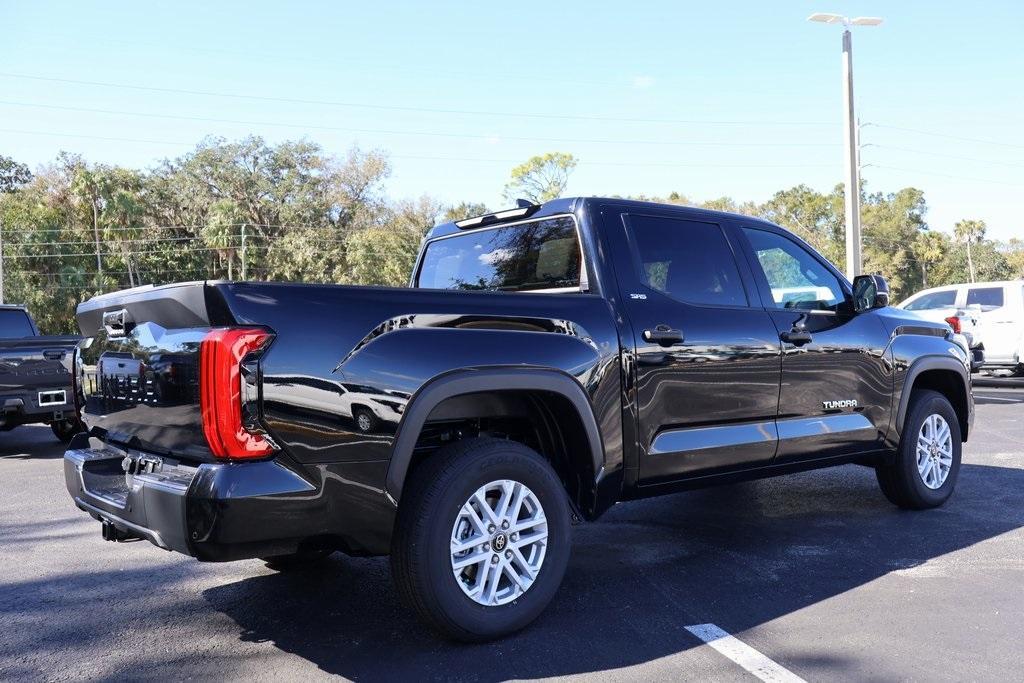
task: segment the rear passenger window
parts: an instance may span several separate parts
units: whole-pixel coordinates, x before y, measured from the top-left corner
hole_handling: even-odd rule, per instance
[[[627,219],[636,253],[638,276],[645,285],[680,301],[706,305],[748,306],[748,301],[740,279],[734,256],[722,230],[717,224],[642,215],[629,215]]]
[[[956,290],[946,290],[944,291],[936,292],[923,295],[905,306],[905,309],[913,311],[920,310],[928,310],[954,307],[956,295]]]
[[[1003,287],[987,287],[985,288],[971,288],[968,290],[967,305],[975,304],[980,306],[983,312],[990,311],[1000,308],[1004,305]]]

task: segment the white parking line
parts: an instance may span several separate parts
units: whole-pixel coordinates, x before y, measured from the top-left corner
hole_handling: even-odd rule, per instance
[[[764,655],[713,624],[685,625],[686,630],[723,655],[759,679],[771,683],[806,683],[806,681]]]
[[[1019,403],[1024,402],[1024,399],[1016,398],[1006,398],[993,396],[981,395],[975,394],[975,398],[979,398],[987,400],[1002,401],[1015,403]]]

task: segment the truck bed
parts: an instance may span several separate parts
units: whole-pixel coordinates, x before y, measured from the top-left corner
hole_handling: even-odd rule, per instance
[[[607,301],[587,294],[523,294],[307,284],[200,282],[134,290],[95,298],[79,306],[78,318],[83,334],[96,338],[84,355],[87,364],[97,367],[98,387],[87,397],[83,419],[113,441],[203,462],[213,459],[203,438],[199,408],[199,346],[211,328],[236,325],[264,327],[275,336],[261,360],[263,422],[270,436],[288,455],[303,463],[388,459],[397,425],[380,418],[377,433],[361,434],[351,422],[352,402],[392,404],[394,418],[400,417],[399,408],[428,381],[452,369],[506,364],[511,356],[521,365],[558,368],[592,391],[617,391],[618,372],[609,373],[608,362],[617,358],[618,341]],[[111,336],[103,326],[103,316],[122,311],[131,331],[124,337]],[[512,354],[499,352],[507,344],[516,347]]]

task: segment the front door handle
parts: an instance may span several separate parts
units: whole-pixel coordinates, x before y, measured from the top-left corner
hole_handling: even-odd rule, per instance
[[[812,342],[812,335],[805,330],[792,330],[790,331],[781,333],[780,337],[782,341],[798,346]]]
[[[677,329],[672,329],[667,325],[662,324],[656,326],[654,330],[647,329],[643,331],[643,337],[645,341],[659,344],[664,347],[668,347],[682,342],[684,339],[683,333]]]
[[[797,346],[801,346],[812,341],[812,334],[806,330],[807,315],[803,313],[793,324],[791,330],[780,333],[780,339],[785,342]]]

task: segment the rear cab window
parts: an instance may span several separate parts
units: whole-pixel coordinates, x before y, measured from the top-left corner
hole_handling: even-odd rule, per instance
[[[561,216],[515,224],[478,229],[435,239],[426,245],[415,283],[415,287],[472,291],[540,292],[545,291],[580,291],[582,259],[576,224],[572,216]]]
[[[18,309],[8,309],[4,310],[0,310],[0,338],[7,339],[27,337],[35,336],[35,332],[30,319],[26,311]]]

